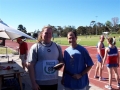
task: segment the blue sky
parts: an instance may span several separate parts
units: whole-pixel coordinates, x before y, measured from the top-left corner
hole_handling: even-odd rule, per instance
[[[75,26],[76,29],[79,26],[89,26],[91,21],[94,20],[98,22],[100,22],[104,24],[108,19],[110,22],[113,17],[118,17],[119,19],[119,24],[120,22],[120,0],[0,0],[0,19],[2,20],[10,26],[16,29],[17,29],[18,25],[21,24],[26,28],[28,32],[32,32],[39,29],[40,30],[43,28],[41,27],[48,25],[48,24],[56,26],[63,26],[61,27],[72,25],[70,26]]]

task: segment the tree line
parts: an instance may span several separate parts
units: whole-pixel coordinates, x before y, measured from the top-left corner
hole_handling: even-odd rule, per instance
[[[80,26],[76,28],[74,27],[76,26],[63,26],[65,27],[60,26],[56,26],[48,24],[48,25],[52,27],[53,31],[53,33],[57,33],[57,35],[62,37],[66,37],[68,32],[71,31],[76,31],[77,33],[77,35],[99,35],[103,33],[101,32],[105,32],[116,33],[120,34],[120,29],[119,18],[117,17],[115,17],[110,20],[112,21],[109,21],[109,20],[104,23],[104,24],[99,22],[93,21],[91,21],[89,26]],[[40,31],[39,29],[34,31],[33,34],[34,35],[30,35],[32,34],[26,31],[28,30],[21,24],[19,25],[18,26],[18,30],[19,30],[29,35],[34,37],[35,38],[37,38],[38,34]]]

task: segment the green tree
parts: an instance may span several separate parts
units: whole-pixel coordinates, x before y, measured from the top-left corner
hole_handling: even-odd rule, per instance
[[[105,24],[106,28],[107,31],[111,31],[112,33],[112,25],[113,27],[112,22],[108,21],[107,20]]]
[[[39,33],[40,33],[40,32],[39,28],[37,31],[36,29],[33,33],[33,38],[37,38]]]
[[[80,26],[77,28],[77,33],[80,35],[86,35],[87,33],[86,27]]]
[[[57,26],[58,35],[62,36],[61,33],[62,35],[63,28],[61,26]]]
[[[18,26],[18,30],[23,31],[21,32],[27,33],[26,27],[25,27],[21,24],[19,25]]]

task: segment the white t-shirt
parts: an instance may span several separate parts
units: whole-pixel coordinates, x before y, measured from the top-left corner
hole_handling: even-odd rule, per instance
[[[53,66],[57,64],[61,61],[63,60],[62,51],[60,46],[53,42],[49,43],[51,44],[47,44],[37,43],[35,44],[31,47],[29,52],[28,55],[27,61],[30,63],[35,63],[35,78],[38,84],[41,85],[48,85],[57,84],[58,80],[58,72],[56,71],[53,70],[55,69],[52,69]],[[38,46],[38,50],[37,48]]]

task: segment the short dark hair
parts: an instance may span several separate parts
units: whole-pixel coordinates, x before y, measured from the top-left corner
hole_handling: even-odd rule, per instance
[[[76,38],[77,38],[77,34],[76,31],[69,31],[68,34],[71,33],[73,33]]]

